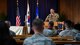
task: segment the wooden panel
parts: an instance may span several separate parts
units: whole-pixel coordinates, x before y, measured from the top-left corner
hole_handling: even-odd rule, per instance
[[[7,0],[0,0],[0,14],[2,12],[6,14],[7,12]]]
[[[65,16],[69,19],[75,23],[80,22],[80,0],[60,0],[60,13],[64,13]]]

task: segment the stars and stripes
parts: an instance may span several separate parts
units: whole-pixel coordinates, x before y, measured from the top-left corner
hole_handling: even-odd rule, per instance
[[[19,12],[19,8],[17,6],[17,10],[16,21],[16,26],[20,26],[21,24]]]

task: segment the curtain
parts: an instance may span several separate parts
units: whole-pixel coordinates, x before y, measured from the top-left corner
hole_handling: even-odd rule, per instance
[[[7,21],[8,19],[11,23],[11,25],[15,26],[16,25],[16,21],[17,9],[17,0],[7,0],[7,18],[8,16]],[[20,14],[21,26],[24,26],[25,25],[25,21],[24,23],[25,20],[25,18],[27,7],[26,8],[27,5],[27,0],[18,0],[19,12]]]
[[[44,21],[46,17],[49,13],[49,11],[52,7],[55,11],[56,12],[58,13],[58,0],[40,0],[38,1],[39,3],[38,7],[39,5],[38,9],[39,7],[39,15],[40,19],[42,19]],[[34,1],[30,0],[29,0],[30,6],[30,10],[31,22],[31,28],[32,26],[32,22],[36,17],[36,11],[37,3],[36,5],[37,1],[38,0],[32,0]],[[33,33],[33,31],[30,32]]]
[[[27,0],[18,0],[19,2],[18,1],[19,5],[19,9],[20,15],[21,19],[20,17],[21,21],[21,26],[24,26],[25,24],[25,17],[27,9]]]
[[[16,20],[16,8],[17,10],[16,5],[16,0],[7,0],[7,21],[8,19],[11,23],[11,25],[15,26]]]
[[[44,21],[47,15],[51,12],[48,11],[52,8],[56,11],[54,12],[58,12],[58,0],[39,0],[39,6],[38,4],[39,8],[38,6],[39,11],[39,15],[40,19],[42,19]],[[16,0],[9,0],[7,1],[8,5],[8,12],[7,10],[8,19],[11,23],[12,25],[16,25],[16,8],[17,10]],[[20,18],[21,16],[20,20],[21,18],[21,25],[24,26],[25,24],[24,20],[25,22],[25,17],[27,9],[27,0],[18,0],[19,2],[18,1],[19,5]],[[30,8],[30,22],[31,20],[30,24],[31,22],[31,28],[32,26],[32,22],[36,17],[36,11],[37,3],[36,5],[37,1],[38,0],[29,0]],[[31,30],[31,32],[32,32],[32,31]]]

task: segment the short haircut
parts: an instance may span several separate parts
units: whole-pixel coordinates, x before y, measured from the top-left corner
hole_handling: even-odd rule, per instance
[[[74,23],[73,22],[69,20],[65,20],[64,23],[67,24],[68,27],[73,27],[74,25]]]
[[[54,10],[55,11],[52,7],[50,10]]]
[[[80,24],[78,23],[74,25],[74,27],[75,29],[80,31]]]
[[[6,35],[10,35],[9,30],[9,29],[4,21],[0,21],[0,28],[1,32],[0,30],[0,35],[4,35],[2,34]]]
[[[43,20],[39,19],[34,19],[32,23],[32,26],[36,26],[34,27],[39,28],[43,26],[44,24]]]
[[[11,25],[11,22],[6,20],[5,22],[8,27],[12,26]]]
[[[53,21],[50,21],[49,24],[52,28],[54,25]]]

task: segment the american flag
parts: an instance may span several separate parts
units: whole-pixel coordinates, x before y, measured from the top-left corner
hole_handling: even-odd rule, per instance
[[[21,25],[20,18],[19,12],[19,8],[17,6],[17,10],[16,21],[16,26],[20,26]]]

